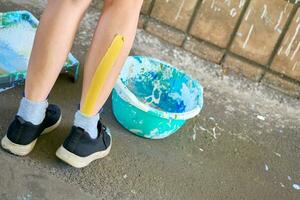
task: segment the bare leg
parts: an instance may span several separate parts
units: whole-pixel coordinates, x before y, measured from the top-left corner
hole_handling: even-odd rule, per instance
[[[103,12],[99,20],[97,28],[94,35],[91,47],[90,47],[85,65],[84,74],[83,87],[81,101],[81,105],[83,105],[88,90],[92,79],[97,67],[112,41],[116,34],[120,34],[124,36],[125,40],[124,46],[122,51],[111,72],[109,77],[107,77],[106,83],[98,97],[97,105],[95,107],[94,114],[96,114],[103,105],[107,99],[115,83],[121,69],[129,53],[133,43],[136,32],[139,15],[143,0],[106,0],[104,4]]]
[[[53,86],[61,70],[72,45],[77,28],[82,17],[85,11],[88,7],[91,1],[92,0],[73,1],[75,0],[49,0],[48,4],[42,16],[36,36],[29,64],[28,73],[25,86],[25,97],[36,102],[44,101],[47,97]]]

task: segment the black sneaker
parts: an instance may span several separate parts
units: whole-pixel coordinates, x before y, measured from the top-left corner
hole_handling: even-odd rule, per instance
[[[30,153],[33,149],[37,141],[38,137],[44,134],[52,131],[57,128],[60,123],[61,119],[61,112],[58,106],[50,104],[47,108],[45,118],[40,125],[33,125],[32,123],[24,121],[21,116],[16,116],[14,120],[10,125],[8,129],[7,134],[2,138],[1,142],[2,148],[3,148],[12,153],[19,156],[24,156]]]
[[[100,121],[98,123],[98,136],[96,139],[92,139],[87,132],[83,129],[79,127],[73,126],[69,135],[65,140],[62,146],[57,150],[56,155],[59,158],[63,161],[74,167],[79,168],[84,167],[88,165],[93,161],[104,157],[108,155],[110,151],[112,144],[112,140],[111,135],[109,129],[102,125]]]

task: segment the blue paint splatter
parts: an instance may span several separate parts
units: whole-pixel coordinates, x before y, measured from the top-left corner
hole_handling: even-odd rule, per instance
[[[142,63],[142,61],[140,57],[136,56],[133,58],[135,59],[140,63]]]
[[[143,66],[144,73],[134,73],[134,75],[128,79],[123,78],[121,79],[129,89],[132,92],[136,95],[139,100],[150,105],[155,108],[163,111],[175,113],[181,113],[186,112],[194,108],[198,103],[199,95],[201,95],[194,83],[192,83],[190,78],[186,75],[175,69],[161,63],[152,61],[148,62],[153,66]],[[140,57],[134,57],[138,62],[142,61]]]

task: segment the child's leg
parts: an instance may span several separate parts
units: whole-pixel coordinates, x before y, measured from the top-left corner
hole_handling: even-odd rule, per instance
[[[59,107],[54,105],[49,105],[46,99],[58,76],[69,52],[80,20],[81,19],[91,0],[50,0],[41,18],[38,30],[36,36],[29,64],[29,68],[25,86],[25,96],[21,101],[17,115],[10,125],[6,135],[1,141],[2,147],[17,155],[26,155],[31,152],[38,138],[42,134],[53,130],[60,124],[61,114]]]
[[[105,85],[99,95],[99,98],[95,107],[94,114],[98,112],[103,105],[107,99],[113,87],[121,69],[129,53],[133,43],[136,32],[139,15],[143,0],[105,0],[103,11],[93,38],[92,44],[89,50],[86,61],[84,70],[83,91],[82,89],[81,105],[83,105],[89,87],[97,67],[100,61],[104,55],[116,34],[120,34],[124,36],[125,40],[124,46],[122,51],[107,80]]]
[[[55,82],[63,66],[67,56],[71,48],[76,31],[80,21],[85,11],[88,7],[91,1],[92,0],[82,0],[78,1],[70,0],[49,0],[47,7],[42,15],[36,36],[29,64],[29,67],[25,85],[25,97],[36,102],[44,101],[47,97]]]
[[[114,85],[122,66],[128,55],[133,43],[136,31],[140,11],[143,0],[105,0],[104,9],[93,38],[92,44],[89,50],[85,66],[83,87],[81,103],[83,105],[92,79],[100,61],[106,52],[116,34],[120,34],[124,36],[125,44],[112,70],[106,80],[105,85],[99,95],[97,104],[94,108],[94,116],[87,116],[83,113],[78,111],[75,115],[74,125],[69,135],[66,139],[61,147],[57,150],[56,155],[61,159],[72,166],[80,168],[86,166],[93,161],[105,157],[109,152],[112,144],[111,136],[107,128],[99,122],[99,116],[98,112],[107,99]]]

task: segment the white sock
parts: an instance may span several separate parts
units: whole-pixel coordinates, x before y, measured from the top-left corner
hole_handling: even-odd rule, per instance
[[[89,134],[92,139],[94,139],[98,137],[98,127],[97,129],[98,122],[100,118],[99,114],[97,113],[96,115],[92,116],[87,116],[82,113],[78,110],[75,115],[74,124],[74,126],[79,127],[83,129]]]
[[[45,117],[46,110],[48,106],[48,104],[47,100],[40,102],[34,102],[24,97],[21,100],[20,105],[18,110],[17,115],[21,117],[27,122],[29,122],[35,125],[38,125],[42,123]]]

